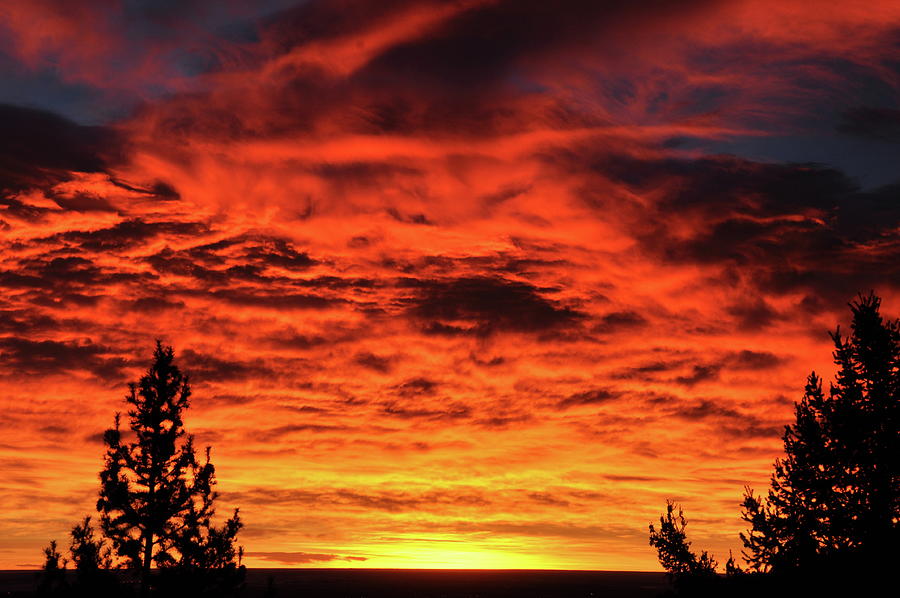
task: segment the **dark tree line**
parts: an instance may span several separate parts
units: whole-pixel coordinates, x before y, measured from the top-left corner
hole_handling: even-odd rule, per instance
[[[888,576],[900,557],[900,320],[885,321],[880,313],[880,299],[871,293],[850,304],[853,317],[850,335],[843,336],[839,327],[832,335],[837,374],[826,393],[815,371],[809,375],[803,397],[795,406],[794,422],[786,426],[783,438],[785,456],[775,461],[769,489],[764,497],[747,487],[742,504],[742,517],[749,527],[741,536],[746,572],[730,559],[725,571],[733,587],[769,588],[764,580],[776,580],[808,585],[818,583],[821,589],[844,574],[853,576],[855,585]],[[661,563],[681,591],[725,583],[716,575],[714,561],[704,552],[696,556],[684,534],[685,519],[671,502],[658,527],[650,525],[650,544],[656,548]]]
[[[128,430],[122,430],[119,413],[115,415],[114,426],[103,434],[106,451],[97,506],[100,529],[95,529],[89,516],[71,530],[70,556],[76,575],[71,584],[65,576],[66,562],[54,541],[44,550],[45,562],[39,589],[46,594],[123,595],[136,591],[142,598],[152,595],[226,596],[240,588],[245,570],[241,563],[243,549],[236,546],[236,537],[242,525],[237,509],[219,528],[212,523],[215,512],[215,471],[208,446],[203,459],[198,459],[192,438],[184,430],[182,414],[189,407],[191,394],[189,382],[174,362],[173,350],[157,342],[151,366],[138,382],[130,384],[128,396]]]

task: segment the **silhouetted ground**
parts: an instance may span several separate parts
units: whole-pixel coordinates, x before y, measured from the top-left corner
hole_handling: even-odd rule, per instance
[[[259,598],[265,593],[272,578],[276,598],[311,598],[318,597],[367,598],[522,598],[648,598],[657,596],[668,588],[664,573],[621,572],[549,571],[521,570],[517,571],[439,570],[309,569],[248,569],[247,586],[243,594],[247,598]],[[33,594],[36,571],[0,571],[0,596],[28,596]]]

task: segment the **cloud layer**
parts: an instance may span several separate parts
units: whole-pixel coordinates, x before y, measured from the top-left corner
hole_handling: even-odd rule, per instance
[[[0,568],[36,565],[41,545],[65,532],[94,502],[102,432],[148,359],[155,337],[171,343],[196,388],[187,423],[201,444],[213,444],[223,506],[241,506],[250,566],[500,567],[656,569],[645,528],[671,497],[685,503],[695,541],[721,555],[738,547],[738,505],[744,484],[763,485],[808,370],[831,373],[827,331],[846,318],[845,304],[859,291],[877,290],[891,315],[900,312],[900,208],[897,182],[900,9],[891,1],[860,8],[765,1],[533,2],[529,0],[229,2],[63,2],[0,2],[0,72],[18,90],[0,105],[0,353],[2,498]]]

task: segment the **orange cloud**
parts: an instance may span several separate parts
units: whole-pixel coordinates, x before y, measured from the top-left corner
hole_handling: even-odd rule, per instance
[[[900,19],[893,4],[813,10],[805,3],[684,2],[565,2],[557,8],[531,2],[308,2],[262,14],[228,2],[228,23],[201,1],[182,12],[130,16],[119,2],[87,3],[66,13],[54,2],[1,4],[6,52],[23,70],[56,67],[64,80],[145,99],[132,115],[92,128],[34,109],[2,107],[0,119],[22,130],[17,147],[0,153],[0,422],[7,431],[0,446],[3,471],[0,569],[37,565],[40,547],[92,509],[101,454],[99,435],[121,405],[126,382],[140,375],[155,337],[173,345],[196,390],[186,426],[213,449],[224,506],[241,506],[249,566],[494,567],[657,569],[645,528],[670,497],[686,504],[695,542],[721,555],[738,547],[738,503],[745,484],[763,485],[807,370],[830,373],[828,335],[856,291],[875,287],[885,298],[885,312],[898,313],[896,187],[865,188],[838,167],[754,158],[741,145],[776,138],[801,147],[806,135],[865,138],[893,113],[868,104],[898,92],[888,43]],[[184,32],[195,29],[207,61],[191,72]],[[134,68],[113,82],[118,53]]]

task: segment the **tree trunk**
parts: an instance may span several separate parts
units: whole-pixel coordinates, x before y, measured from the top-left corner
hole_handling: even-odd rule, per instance
[[[143,551],[143,559],[140,578],[140,596],[143,598],[149,597],[149,581],[151,568],[152,550],[153,541],[152,532],[146,532],[143,539],[144,544]]]

